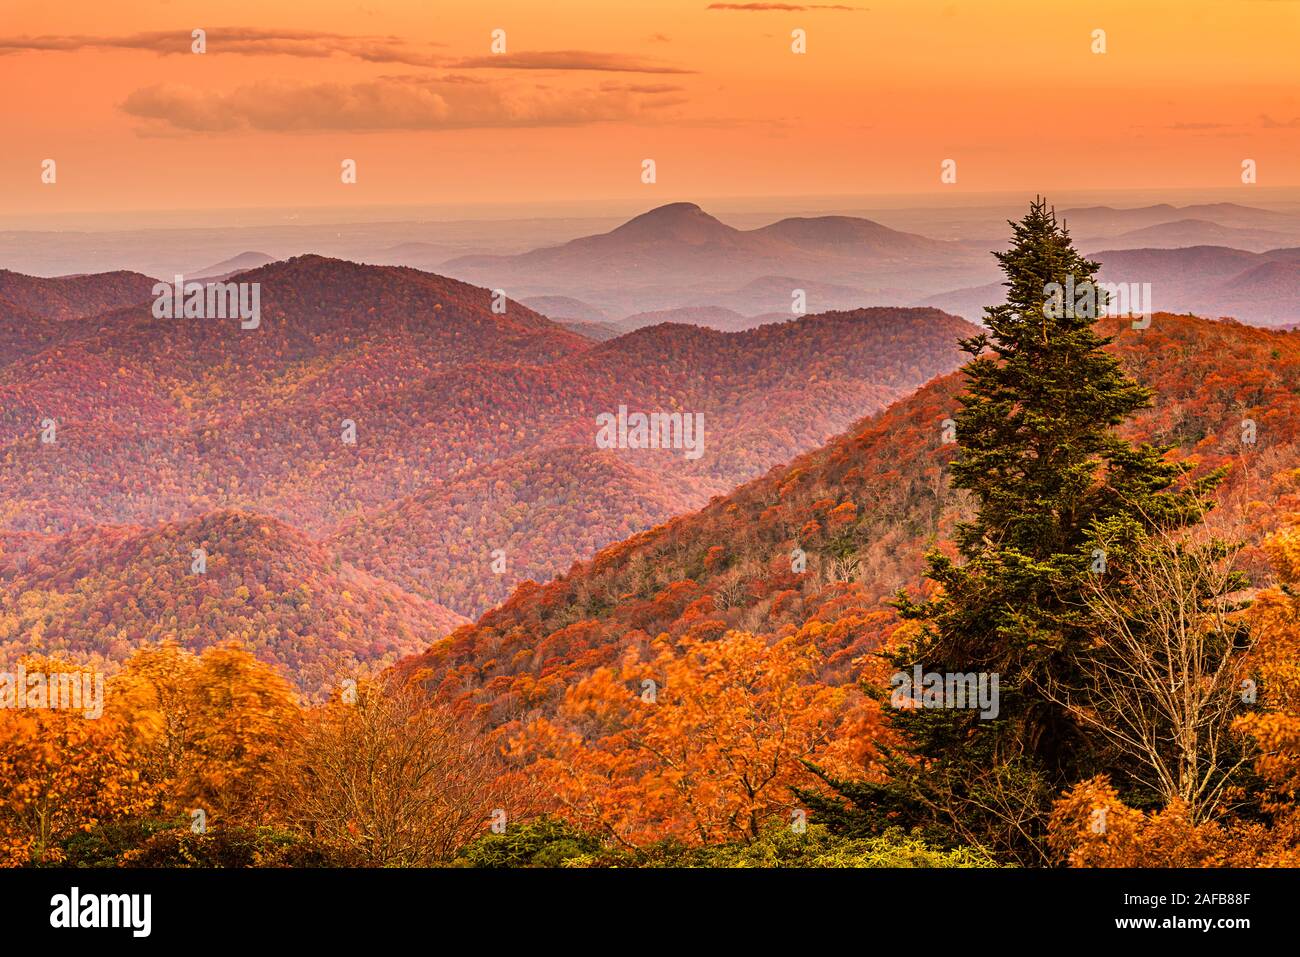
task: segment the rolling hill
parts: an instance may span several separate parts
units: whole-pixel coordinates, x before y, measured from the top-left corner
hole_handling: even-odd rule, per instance
[[[778,637],[811,628],[824,654],[821,681],[839,684],[855,681],[864,654],[876,648],[898,621],[884,600],[900,586],[918,586],[927,549],[947,549],[953,522],[964,514],[966,499],[949,488],[945,467],[955,446],[943,442],[942,421],[952,414],[964,377],[952,373],[857,424],[825,445],[690,513],[604,549],[546,585],[524,584],[501,605],[400,666],[406,673],[421,673],[429,688],[509,735],[530,715],[553,715],[573,682],[649,643],[718,636],[735,627]],[[1116,351],[1131,374],[1155,390],[1156,403],[1127,429],[1133,437],[1172,444],[1197,472],[1225,464],[1233,469],[1217,515],[1254,543],[1300,501],[1300,334],[1158,313],[1145,331],[1107,320]],[[1246,567],[1259,576],[1265,567],[1256,549],[1246,555]],[[1242,420],[1256,423],[1256,441],[1242,444]],[[790,558],[795,547],[806,552],[806,570],[795,571]]]
[[[11,554],[0,551],[0,648],[8,661],[25,652],[70,653],[110,668],[124,660],[138,644],[169,639],[195,650],[236,638],[263,660],[278,666],[308,694],[325,693],[343,679],[389,663],[424,646],[430,635],[444,633],[465,619],[427,600],[417,598],[338,559],[329,550],[281,522],[251,513],[215,512],[194,519],[148,527],[99,526],[31,542]],[[195,571],[195,550],[206,553],[202,574]]]
[[[1170,248],[1194,246],[1223,246],[1250,251],[1263,252],[1283,246],[1291,237],[1289,233],[1263,229],[1228,226],[1205,219],[1181,219],[1125,232],[1106,241],[1108,248],[1140,248],[1157,247]]]
[[[407,268],[377,267],[307,256],[242,272],[238,281],[261,284],[261,324],[245,331],[237,320],[157,319],[147,303],[88,317],[36,322],[14,311],[0,335],[0,530],[58,537],[98,525],[160,527],[230,510],[266,515],[317,541],[338,543],[353,562],[465,615],[482,612],[526,576],[548,577],[587,552],[705,501],[824,441],[865,411],[882,407],[958,363],[954,341],[971,328],[935,310],[865,310],[805,317],[731,335],[695,326],[662,324],[600,343],[575,335],[513,300],[494,312],[491,291]],[[595,417],[622,407],[644,412],[673,411],[704,415],[706,441],[697,459],[674,450],[598,449]],[[600,513],[595,492],[631,504],[621,518]],[[505,574],[492,572],[482,557],[500,547],[511,553]],[[490,502],[516,502],[485,522],[477,514]],[[467,541],[473,529],[487,530],[501,541]],[[54,422],[53,441],[41,441],[46,421]],[[567,479],[550,487],[555,470]],[[543,499],[544,508],[518,508]]]
[[[1280,326],[1300,319],[1300,248],[1287,247],[1258,252],[1213,245],[1199,245],[1176,248],[1105,249],[1087,254],[1101,263],[1100,277],[1103,282],[1150,284],[1154,310],[1236,319],[1253,325]],[[985,306],[1004,301],[1004,289],[998,282],[955,290],[923,299],[918,304],[948,311],[977,322]]]
[[[641,329],[550,365],[536,381],[517,379],[525,393],[538,396],[532,408],[548,421],[540,440],[522,452],[461,470],[441,482],[346,523],[339,544],[349,558],[465,614],[476,613],[505,598],[514,584],[525,578],[547,579],[595,548],[696,506],[835,434],[864,409],[880,408],[958,362],[953,342],[971,327],[935,311],[864,310],[812,317],[732,334],[697,327],[666,324]],[[593,442],[595,416],[624,404],[633,409],[677,409],[704,414],[706,442],[703,454],[693,461],[672,450],[598,449]],[[489,555],[504,548],[510,563],[504,576],[491,572]]]
[[[440,271],[477,283],[502,288],[524,298],[570,296],[613,316],[705,305],[756,313],[789,311],[791,290],[824,283],[849,289],[848,300],[818,301],[809,311],[858,306],[867,302],[859,291],[887,285],[936,290],[957,285],[959,279],[987,275],[991,268],[987,255],[962,245],[891,229],[871,220],[843,216],[793,217],[746,231],[725,224],[693,203],[680,202],[657,207],[630,220],[610,231],[515,255],[458,257],[443,264]],[[770,300],[728,300],[726,294],[751,282],[773,276],[794,278]]]
[[[187,279],[223,280],[240,273],[271,264],[276,261],[274,257],[264,253],[255,251],[247,251],[196,271],[191,275],[187,275]]]
[[[152,300],[152,291],[156,280],[139,273],[124,271],[45,278],[30,276],[7,270],[0,270],[0,316],[4,315],[6,305],[43,318],[61,320],[93,315]]]
[[[750,316],[719,306],[687,307],[633,314],[614,324],[616,328],[626,332],[666,322],[702,326],[721,331],[741,331],[771,322],[786,321],[793,317],[789,314],[771,313],[755,316]]]

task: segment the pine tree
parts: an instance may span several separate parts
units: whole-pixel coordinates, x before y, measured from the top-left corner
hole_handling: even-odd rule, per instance
[[[937,598],[920,604],[901,593],[895,605],[918,625],[914,638],[889,657],[898,671],[998,674],[998,718],[985,721],[976,711],[947,708],[884,709],[903,746],[886,754],[891,776],[885,785],[833,783],[856,810],[845,818],[841,803],[802,795],[840,827],[871,831],[890,823],[922,827],[943,840],[990,845],[1025,863],[1043,863],[1041,839],[1047,805],[1064,788],[1096,768],[1098,758],[1065,712],[1042,692],[1049,679],[1070,680],[1071,659],[1086,640],[1088,621],[1082,594],[1085,576],[1096,574],[1099,541],[1108,543],[1108,562],[1122,561],[1124,543],[1138,541],[1145,529],[1178,527],[1199,521],[1208,505],[1205,495],[1222,475],[1180,483],[1186,467],[1166,460],[1167,447],[1130,444],[1113,429],[1150,402],[1150,392],[1128,377],[1094,326],[1105,295],[1096,293],[1097,308],[1076,308],[1068,292],[1095,289],[1098,264],[1081,257],[1044,199],[1037,199],[1014,229],[1010,249],[996,255],[1006,275],[1007,304],[986,309],[986,332],[960,343],[974,358],[963,368],[969,384],[955,418],[959,451],[951,466],[953,486],[970,491],[977,509],[974,520],[957,527],[958,562],[936,552],[928,557],[928,577],[943,587]]]

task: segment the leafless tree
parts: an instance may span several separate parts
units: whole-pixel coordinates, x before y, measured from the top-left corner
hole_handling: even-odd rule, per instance
[[[374,866],[428,866],[451,858],[459,848],[485,830],[496,809],[506,810],[496,787],[502,769],[488,740],[443,706],[429,701],[423,693],[392,676],[357,687],[355,702],[333,701],[312,716],[291,748],[283,769],[281,793],[286,815],[296,830],[336,849],[358,863]]]
[[[826,566],[826,580],[828,584],[838,582],[849,582],[857,579],[860,571],[860,561],[856,555],[844,555],[842,556],[832,556]]]
[[[739,574],[735,573],[728,576],[719,583],[713,598],[714,607],[719,610],[723,610],[744,604],[746,596],[746,584]]]
[[[1235,618],[1239,604],[1234,567],[1240,545],[1225,545],[1204,528],[1189,532],[1154,532],[1136,549],[1128,550],[1122,569],[1097,574],[1085,591],[1085,602],[1096,624],[1092,644],[1078,659],[1080,679],[1072,688],[1058,681],[1043,690],[1065,708],[1080,722],[1096,731],[1138,767],[1137,778],[1166,802],[1185,801],[1195,821],[1213,817],[1234,771],[1249,758],[1231,739],[1230,723],[1240,712],[1244,653],[1249,649],[1245,629]],[[1118,585],[1107,578],[1114,573],[1123,577]]]

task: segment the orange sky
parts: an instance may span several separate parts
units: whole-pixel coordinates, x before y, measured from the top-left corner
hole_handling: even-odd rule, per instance
[[[615,198],[653,202],[710,196],[896,193],[938,190],[940,161],[958,161],[956,191],[1069,188],[1228,187],[1239,183],[1242,159],[1257,160],[1260,186],[1300,186],[1300,3],[1295,0],[1022,0],[864,0],[858,9],[712,10],[706,0],[460,0],[169,0],[4,0],[0,48],[6,143],[0,154],[0,210],[9,214],[173,208],[412,203],[500,203]],[[338,166],[345,157],[358,162],[358,184],[341,185]],[[190,30],[208,30],[208,53],[190,54]],[[658,183],[640,184],[642,159],[656,159]],[[790,30],[807,30],[807,54],[790,52]],[[40,184],[40,163],[57,160],[58,183]],[[490,56],[494,28],[506,30],[506,56]],[[1092,30],[1105,29],[1108,53],[1090,52]]]

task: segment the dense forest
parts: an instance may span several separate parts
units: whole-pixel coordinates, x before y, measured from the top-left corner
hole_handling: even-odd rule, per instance
[[[735,334],[663,324],[596,345],[510,300],[494,311],[491,291],[413,270],[303,256],[240,274],[263,288],[261,324],[254,334],[232,324],[154,318],[147,302],[118,307],[111,273],[86,308],[108,302],[107,313],[36,316],[4,299],[6,289],[63,282],[0,274],[0,531],[57,536],[95,525],[131,526],[133,533],[226,511],[252,512],[291,525],[364,568],[461,616],[474,617],[503,600],[524,579],[546,580],[593,551],[710,500],[836,435],[866,412],[878,410],[961,363],[953,340],[970,332],[969,324],[933,309],[870,309],[802,317]],[[642,411],[702,413],[706,432],[702,456],[611,454],[594,446],[595,418],[623,406]],[[624,518],[595,507],[595,496],[629,504]],[[492,551],[507,552],[505,570],[492,568]],[[69,299],[89,282],[75,276]]]
[[[551,448],[543,459],[501,457],[470,484],[452,476],[385,509],[348,519],[326,542],[237,510],[156,531],[46,529],[12,522],[1,567],[0,640],[34,672],[68,670],[86,649],[119,662],[99,721],[66,711],[0,710],[0,852],[9,864],[295,866],[1251,866],[1300,865],[1300,466],[1300,335],[1160,312],[1145,327],[1071,303],[1053,310],[1049,288],[1096,277],[1046,203],[1035,202],[1000,255],[1008,301],[987,311],[983,330],[949,321],[967,361],[947,375],[932,353],[882,345],[899,379],[939,377],[812,450],[691,512],[650,528],[654,488],[616,480],[623,463]],[[500,604],[442,638],[425,575],[453,576],[450,555],[429,566],[417,553],[438,527],[465,539],[508,537],[524,552],[560,542],[568,554],[592,553],[603,536],[626,536],[542,584],[525,580]],[[725,334],[659,326],[504,377],[611,368],[621,379],[668,382],[676,365],[726,391]],[[994,678],[993,713],[896,689],[911,673]],[[181,600],[166,556],[198,540],[242,557]],[[798,365],[799,322],[752,331],[753,357],[775,350],[815,395],[835,393],[839,379]],[[330,676],[311,645],[326,627],[356,659],[393,665]],[[310,452],[312,425],[298,415],[304,454],[282,468],[342,490],[360,471],[328,472]],[[840,351],[854,331],[869,337],[887,311],[823,316]],[[751,372],[760,405],[796,385],[777,365]],[[286,666],[334,686],[315,698],[290,682]],[[216,618],[223,641],[196,641],[195,623]],[[560,503],[594,513],[595,525],[574,529]],[[463,585],[473,605],[495,598],[477,582]],[[611,487],[637,489],[637,502],[608,497]],[[199,419],[235,397],[212,395]],[[659,492],[663,509],[680,510],[682,499]]]

